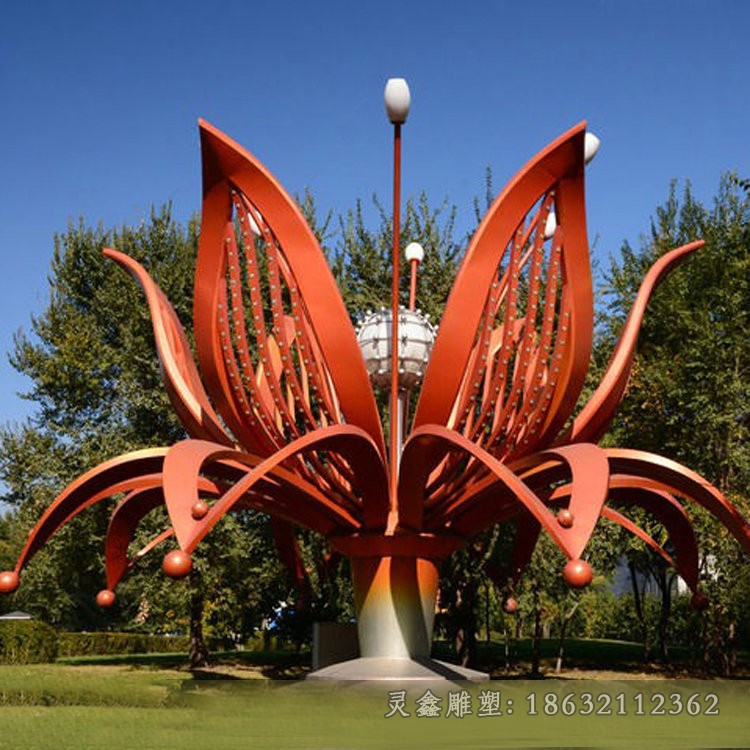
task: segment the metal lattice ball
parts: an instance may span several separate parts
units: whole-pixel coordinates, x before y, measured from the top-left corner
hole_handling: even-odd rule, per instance
[[[399,348],[398,353],[399,377],[399,389],[409,391],[414,389],[421,381],[427,365],[435,338],[435,330],[426,316],[420,312],[400,308],[398,323]],[[391,311],[382,307],[379,311],[367,314],[360,325],[357,336],[360,347],[370,379],[374,387],[385,389],[390,388],[391,346]]]

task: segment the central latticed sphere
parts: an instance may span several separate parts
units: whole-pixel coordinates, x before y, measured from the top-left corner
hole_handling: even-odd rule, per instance
[[[409,392],[420,383],[425,372],[435,338],[435,330],[427,316],[418,311],[400,308],[398,324],[399,344],[398,360],[399,378],[399,388]],[[366,315],[357,332],[357,338],[365,363],[368,374],[374,387],[386,389],[390,387],[391,355],[391,328],[392,314],[390,309],[381,308],[380,310]]]

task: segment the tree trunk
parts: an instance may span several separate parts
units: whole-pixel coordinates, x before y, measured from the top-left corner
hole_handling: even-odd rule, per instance
[[[642,638],[644,651],[643,656],[644,664],[650,660],[651,653],[650,642],[648,627],[645,617],[641,592],[638,585],[636,569],[634,563],[629,562],[628,566],[630,574],[631,585],[634,597],[634,605],[637,618],[641,628]]]
[[[485,629],[485,640],[488,645],[491,643],[491,628],[490,605],[490,586],[489,581],[485,581],[484,587],[485,589],[485,623],[484,621]]]
[[[510,629],[506,626],[504,632],[504,646],[505,668],[506,672],[510,670],[512,666],[511,639]]]
[[[736,669],[737,665],[736,636],[736,621],[733,620],[729,623],[727,637],[727,647],[726,649],[727,657],[725,677],[730,677]]]
[[[668,629],[671,612],[671,578],[665,570],[660,570],[658,577],[658,583],[661,593],[661,607],[659,623],[659,659],[662,664],[668,663]]]
[[[208,649],[204,640],[202,623],[205,599],[200,574],[194,569],[190,575],[190,628],[189,661],[190,669],[195,669],[207,666],[209,655]]]
[[[560,673],[564,659],[565,653],[565,643],[566,633],[568,625],[580,604],[580,598],[564,615],[561,619],[558,647],[558,651],[555,670],[556,675]]]
[[[534,626],[532,638],[532,662],[531,677],[540,677],[540,651],[542,632],[542,626],[541,607],[539,599],[539,593],[537,584],[535,583],[532,589],[533,595],[534,619]]]
[[[708,609],[707,611],[701,612],[701,636],[703,649],[702,654],[702,664],[703,676],[706,677],[711,673],[711,645],[709,631]]]
[[[477,586],[471,581],[466,581],[458,588],[456,607],[456,633],[455,642],[456,654],[461,665],[466,667],[475,662],[477,650],[476,631],[477,622],[474,607],[474,600]]]

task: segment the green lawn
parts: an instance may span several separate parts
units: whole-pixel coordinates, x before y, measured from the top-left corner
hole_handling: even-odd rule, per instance
[[[591,747],[638,748],[655,745],[660,748],[741,747],[750,735],[749,688],[746,682],[694,681],[495,681],[479,684],[444,683],[430,687],[446,709],[452,693],[468,692],[473,712],[463,717],[416,718],[416,700],[422,697],[427,686],[410,684],[322,684],[263,680],[231,682],[197,680],[188,672],[153,667],[81,665],[0,666],[0,749],[111,750],[191,750],[325,748],[420,748]],[[479,695],[482,690],[500,691],[502,716],[478,717]],[[720,716],[689,716],[684,708],[693,695],[701,713],[714,704],[706,700],[709,691],[718,695]],[[405,690],[407,717],[384,718],[390,707],[389,691]],[[673,708],[676,693],[684,710],[676,715],[653,715],[655,693],[666,697],[666,709]],[[603,708],[602,696],[611,696],[609,714],[578,716],[587,707],[585,692],[591,692],[597,709]],[[565,698],[574,715],[563,716],[560,708]],[[645,712],[638,716],[637,694]],[[557,707],[556,715],[546,715],[550,706]],[[621,702],[626,715],[616,715]]]
[[[481,684],[441,683],[430,687],[445,708],[462,689],[468,691],[473,711],[463,717],[416,718],[416,707],[427,686],[420,684],[333,684],[257,679],[268,674],[294,677],[294,655],[282,652],[271,655],[250,652],[224,655],[228,659],[212,671],[189,673],[179,655],[159,655],[68,659],[52,665],[0,666],[0,750],[69,750],[228,749],[347,748],[356,749],[572,747],[643,748],[747,747],[750,736],[750,681],[647,680],[495,680]],[[625,665],[630,657],[640,660],[640,651],[631,644],[616,642],[570,642],[572,661],[604,666],[613,660]],[[477,717],[481,691],[499,692],[502,716]],[[389,691],[405,691],[407,717],[384,718],[389,709]],[[703,715],[714,704],[708,693],[717,694],[719,716]],[[597,709],[591,715],[582,716],[588,705]],[[573,715],[563,715],[563,700]],[[527,644],[516,644],[522,657]],[[552,642],[543,645],[551,657]],[[484,657],[497,658],[492,648]],[[687,705],[698,711],[691,717]],[[658,710],[663,699],[663,716]]]

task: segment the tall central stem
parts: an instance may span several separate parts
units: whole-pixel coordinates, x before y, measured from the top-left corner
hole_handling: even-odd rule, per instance
[[[399,303],[400,251],[400,214],[401,150],[401,123],[394,123],[394,134],[393,234],[392,249],[392,315],[391,338],[391,373],[389,418],[390,416],[390,484],[391,509],[395,511],[398,485],[398,470],[400,453],[399,436],[401,431],[398,426],[399,415],[398,362],[398,325]]]

